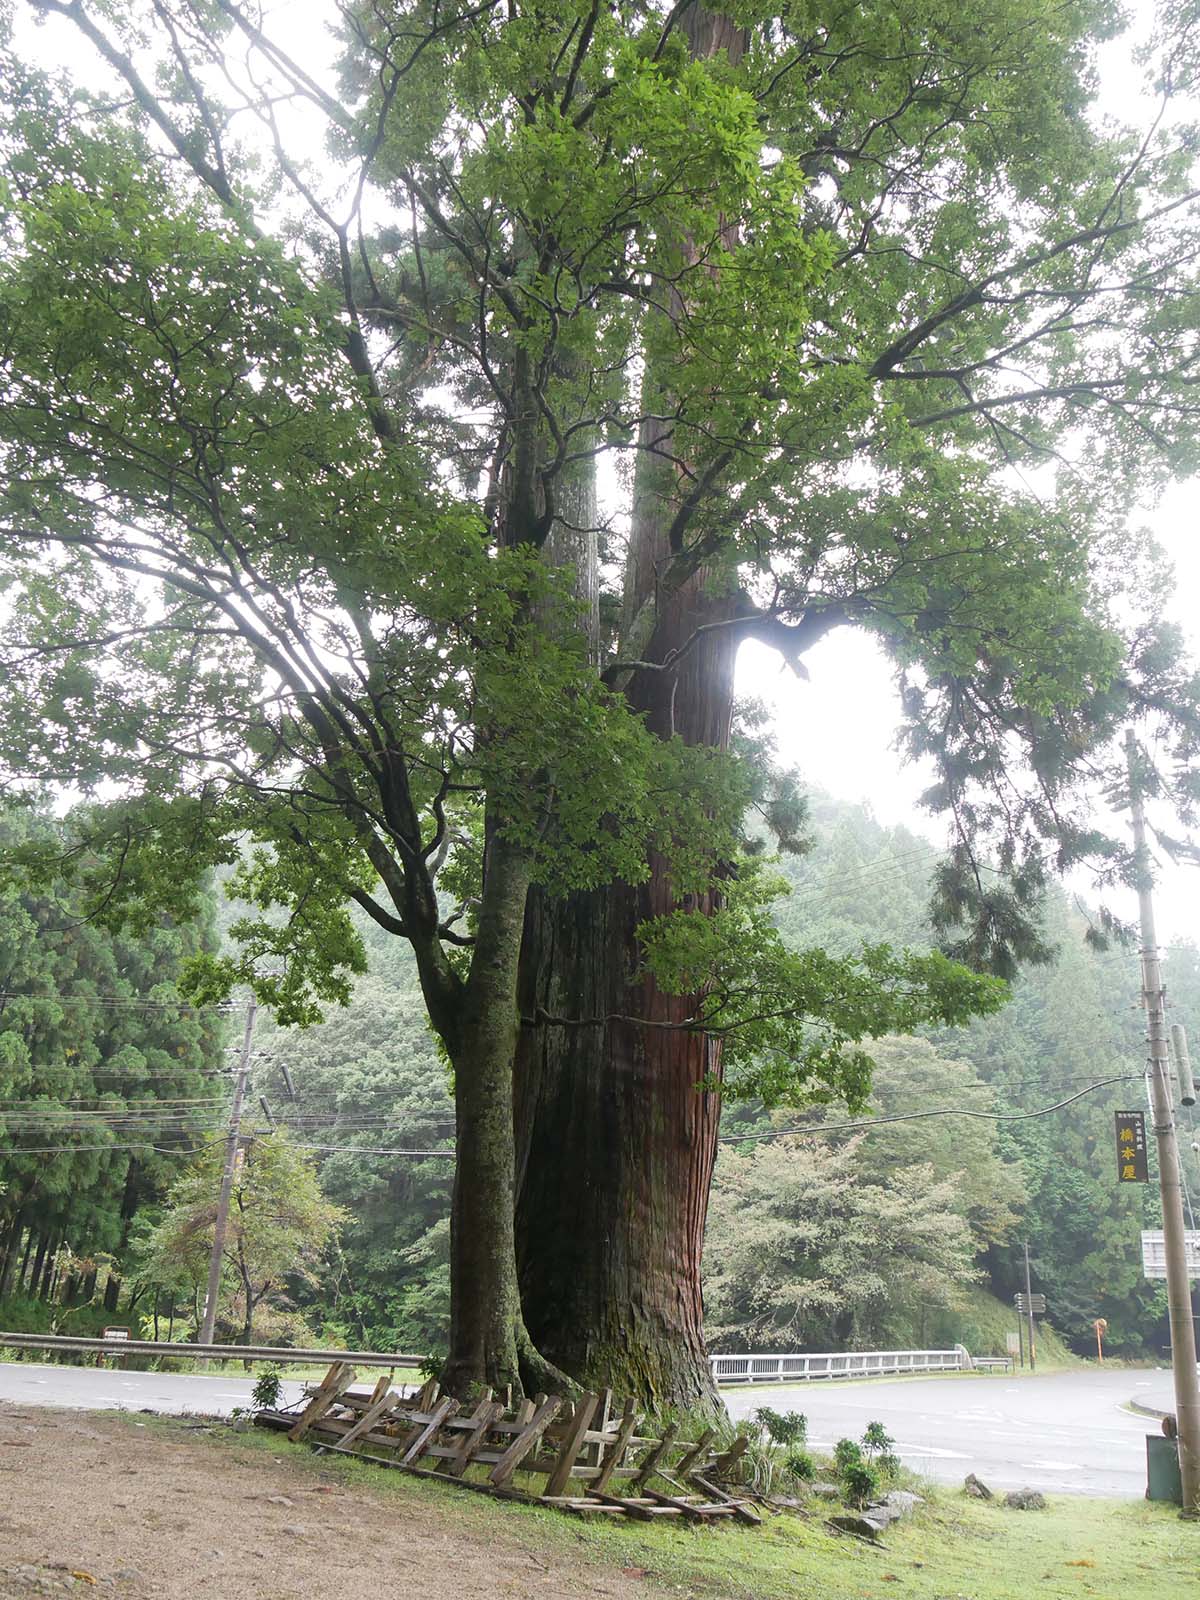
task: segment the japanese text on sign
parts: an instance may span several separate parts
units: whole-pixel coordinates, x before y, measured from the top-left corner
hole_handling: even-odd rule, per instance
[[[1118,1178],[1120,1182],[1148,1182],[1147,1151],[1144,1112],[1115,1112],[1117,1146]]]

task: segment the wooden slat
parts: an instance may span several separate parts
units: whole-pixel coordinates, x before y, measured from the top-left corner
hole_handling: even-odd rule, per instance
[[[626,1401],[623,1417],[614,1441],[607,1449],[600,1464],[600,1472],[591,1485],[592,1493],[605,1490],[616,1468],[620,1465],[628,1443],[636,1428],[638,1420],[634,1407],[634,1402],[631,1398]]]
[[[673,1496],[651,1489],[646,1489],[646,1495],[662,1506],[676,1508],[680,1514],[692,1521],[704,1521],[717,1516],[729,1516],[734,1514],[734,1508],[730,1505],[718,1503],[699,1503],[677,1496]]]
[[[405,1449],[400,1457],[400,1465],[409,1466],[419,1459],[447,1416],[455,1414],[459,1408],[459,1402],[450,1396],[440,1401],[430,1420]]]
[[[491,1423],[503,1413],[503,1404],[492,1400],[492,1391],[489,1387],[484,1393],[475,1411],[469,1420],[471,1424],[470,1430],[453,1449],[447,1460],[447,1472],[453,1477],[461,1477],[489,1432]]]
[[[624,1511],[629,1515],[641,1520],[652,1520],[658,1516],[677,1516],[681,1514],[677,1509],[659,1506],[650,1502],[647,1497],[628,1499],[613,1495],[601,1490],[590,1489],[588,1494],[601,1503]]]
[[[705,1451],[714,1435],[714,1430],[710,1428],[705,1430],[692,1447],[686,1452],[677,1465],[675,1470],[682,1476],[686,1476],[693,1468]]]
[[[418,1393],[416,1400],[416,1409],[421,1412],[430,1412],[440,1393],[440,1385],[436,1379],[431,1378],[427,1380]]]
[[[698,1474],[693,1473],[689,1481],[716,1501],[727,1504],[732,1507],[734,1516],[740,1521],[750,1526],[761,1526],[763,1519],[742,1500],[728,1494]]]
[[[672,1422],[666,1429],[661,1440],[652,1445],[640,1463],[631,1481],[631,1487],[636,1494],[650,1480],[663,1456],[671,1447],[674,1442],[678,1425]]]
[[[375,1424],[387,1411],[391,1410],[398,1397],[385,1385],[383,1394],[375,1399],[373,1403],[359,1418],[342,1438],[341,1443],[344,1448],[348,1448],[359,1437],[372,1430]]]
[[[301,1439],[311,1426],[331,1408],[341,1394],[356,1378],[355,1370],[346,1363],[335,1362],[297,1421],[287,1434],[288,1439],[294,1441]]]
[[[538,1443],[544,1430],[561,1408],[563,1402],[560,1396],[548,1398],[529,1420],[527,1426],[508,1448],[489,1476],[492,1485],[503,1486],[507,1484],[518,1466]]]
[[[740,1459],[747,1449],[751,1441],[749,1435],[739,1435],[734,1441],[730,1449],[717,1457],[714,1469],[718,1476],[725,1476]]]
[[[599,1437],[587,1442],[595,1447],[587,1452],[590,1464],[598,1468],[602,1462],[604,1451],[609,1441],[608,1430],[611,1416],[612,1400],[612,1388],[602,1388],[599,1392],[599,1401],[594,1418],[594,1430]]]
[[[558,1458],[545,1486],[544,1497],[557,1497],[564,1493],[578,1457],[584,1446],[586,1433],[595,1410],[599,1403],[599,1395],[592,1393],[585,1393],[576,1404],[574,1414],[562,1443]]]

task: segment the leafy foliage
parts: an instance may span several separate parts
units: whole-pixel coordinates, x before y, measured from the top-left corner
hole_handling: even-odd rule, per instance
[[[110,933],[82,917],[80,880],[88,866],[74,818],[60,824],[26,807],[5,807],[0,814],[0,855],[10,861],[31,844],[57,865],[41,891],[0,889],[0,1251],[11,1282],[18,1265],[32,1267],[47,1248],[69,1247],[85,1262],[106,1253],[122,1266],[133,1218],[158,1199],[192,1146],[210,1137],[222,1113],[224,1018],[190,1009],[179,990],[181,968],[192,955],[214,944],[211,898],[202,897],[200,918],[182,926],[160,917],[138,937]]]
[[[325,1251],[344,1219],[344,1211],[323,1198],[312,1162],[282,1133],[244,1145],[234,1182],[223,1256],[218,1317],[250,1344],[259,1307],[288,1312],[286,1290],[293,1281],[315,1282]],[[207,1276],[224,1151],[215,1145],[172,1184],[160,1219],[140,1244],[141,1274],[151,1283],[197,1299]],[[293,1322],[288,1332],[303,1331]]]
[[[807,1420],[804,1414],[793,1411],[784,1413],[780,1413],[769,1407],[760,1407],[754,1413],[754,1419],[767,1433],[773,1443],[785,1445],[803,1444],[807,1436]]]
[[[891,1174],[886,1182],[870,1181],[856,1168],[863,1141],[861,1135],[839,1146],[814,1138],[762,1143],[744,1155],[735,1149],[723,1154],[715,1177],[705,1255],[711,1339],[717,1346],[776,1349],[874,1347],[895,1308],[921,1304],[953,1306],[957,1289],[974,1279],[973,1244],[953,1179],[937,1179],[928,1162]]]

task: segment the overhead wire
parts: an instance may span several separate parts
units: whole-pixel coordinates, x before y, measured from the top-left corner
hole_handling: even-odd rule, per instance
[[[945,1116],[959,1116],[990,1121],[1015,1121],[1028,1120],[1051,1114],[1110,1084],[1140,1080],[1140,1074],[1119,1074],[1089,1084],[1074,1094],[1048,1106],[1025,1112],[996,1112],[964,1107],[947,1107],[891,1114],[836,1123],[814,1121],[785,1128],[739,1134],[720,1135],[718,1143],[752,1143],[798,1135],[808,1135],[876,1128],[891,1123],[921,1120]]]

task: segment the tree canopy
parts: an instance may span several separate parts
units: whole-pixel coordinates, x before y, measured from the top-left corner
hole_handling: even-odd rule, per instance
[[[16,786],[51,782],[118,799],[92,812],[87,877],[98,916],[136,926],[193,912],[201,869],[238,862],[233,887],[250,904],[236,956],[194,965],[197,997],[247,979],[284,1020],[312,1020],[364,965],[350,904],[412,944],[425,1005],[456,1070],[455,1256],[458,1378],[505,1382],[524,1350],[513,1272],[511,1094],[521,944],[528,898],[651,884],[653,905],[621,962],[690,1009],[686,1027],[715,1039],[732,996],[771,991],[773,1017],[737,1016],[771,1066],[746,1070],[751,1090],[862,1094],[864,1036],[989,1009],[997,990],[939,956],[757,952],[751,895],[724,890],[753,782],[726,744],[729,716],[702,692],[713,639],[767,638],[793,667],[830,628],[868,628],[891,650],[904,701],[906,748],[933,756],[953,847],[937,883],[938,927],[952,955],[1005,974],[1041,951],[1033,913],[1048,870],[1089,859],[1110,875],[1130,870],[1129,849],[1091,820],[1090,794],[1115,774],[1114,733],[1130,718],[1153,725],[1159,786],[1190,817],[1198,685],[1157,616],[1158,568],[1132,581],[1127,518],[1141,495],[1194,465],[1197,208],[1190,125],[1166,115],[1148,132],[1097,127],[1089,106],[1093,50],[1113,25],[1106,6],[998,0],[971,18],[944,1],[835,11],[636,0],[495,5],[403,0],[330,8],[337,67],[311,63],[280,17],[223,0],[161,0],[114,10],[80,0],[33,0],[19,12],[69,26],[94,52],[91,86],[37,68],[5,39],[0,194],[0,537],[6,582],[0,767]],[[1192,64],[1167,19],[1162,98],[1189,90]],[[618,463],[612,505],[594,498],[598,459]],[[526,1014],[535,1028],[591,1028],[596,1018]]]

